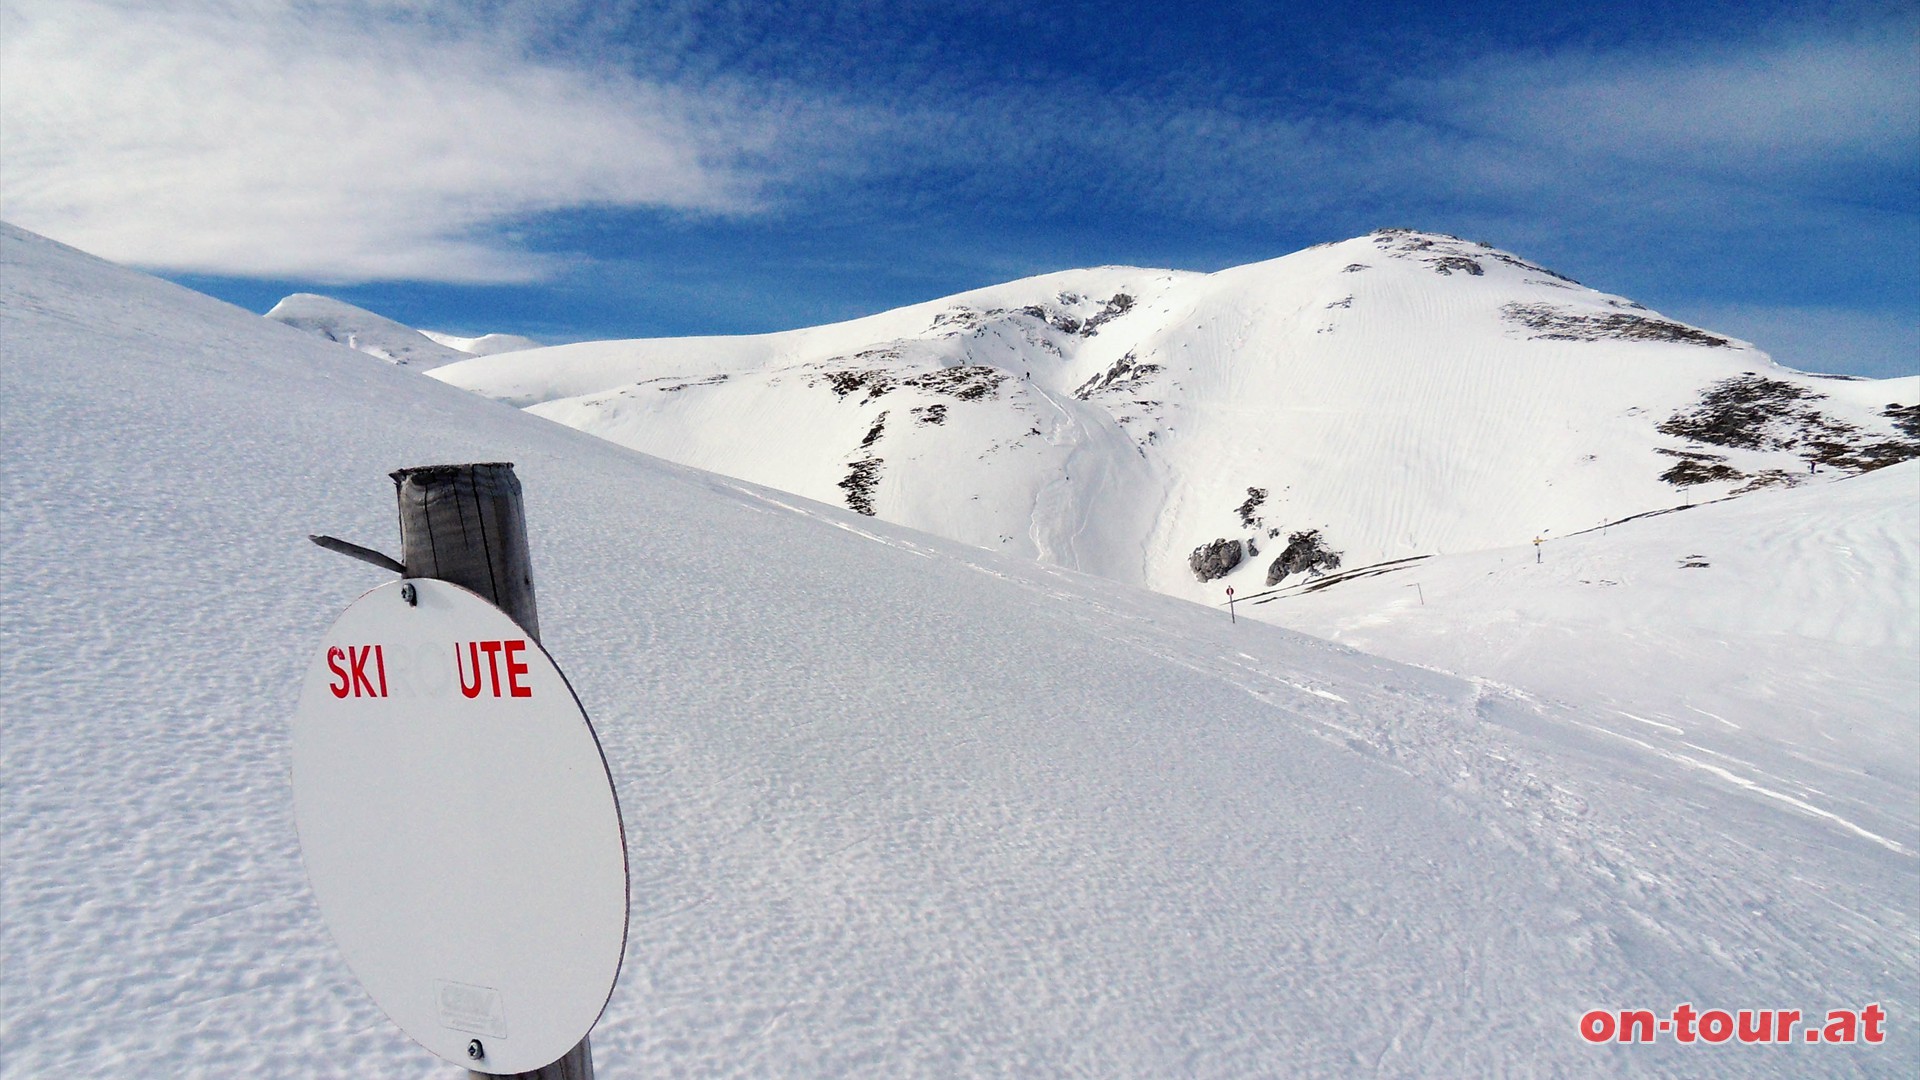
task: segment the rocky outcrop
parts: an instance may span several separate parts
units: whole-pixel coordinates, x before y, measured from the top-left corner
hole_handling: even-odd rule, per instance
[[[880,480],[880,469],[885,459],[868,457],[863,459],[850,463],[848,475],[836,485],[844,492],[848,507],[858,513],[869,516],[877,516],[873,498],[874,490]]]
[[[1095,395],[1110,391],[1139,392],[1143,382],[1163,369],[1159,364],[1137,363],[1135,353],[1130,350],[1102,374],[1094,376],[1074,391],[1074,397],[1081,400],[1089,400]]]
[[[1230,572],[1243,560],[1242,541],[1222,538],[1193,549],[1189,561],[1190,568],[1200,582],[1206,582],[1223,577]]]
[[[1898,403],[1889,403],[1883,412],[1884,416],[1891,420],[1898,431],[1910,438],[1920,439],[1920,405],[1902,405]]]
[[[1661,433],[1712,446],[1761,451],[1794,451],[1809,463],[1854,472],[1864,472],[1920,456],[1920,439],[1912,438],[1912,407],[1890,404],[1883,413],[1905,437],[1883,437],[1822,412],[1816,404],[1827,396],[1798,385],[1748,372],[1706,387],[1694,408],[1680,411],[1656,426]],[[1723,476],[1672,475],[1684,462],[1661,477],[1670,483],[1687,484],[1744,477],[1728,467]],[[1659,452],[1682,458],[1702,455],[1657,448]]]
[[[1548,304],[1514,302],[1502,306],[1503,317],[1537,332],[1530,335],[1533,340],[1584,341],[1618,340],[1671,342],[1709,347],[1732,347],[1729,340],[1679,323],[1625,312],[1589,313]]]
[[[1317,575],[1341,567],[1341,553],[1326,548],[1319,529],[1290,533],[1287,546],[1270,566],[1266,578],[1266,585],[1270,587],[1276,585],[1290,575],[1299,574]]]
[[[1660,476],[1663,481],[1676,486],[1692,486],[1707,483],[1745,479],[1745,474],[1725,464],[1726,456],[1696,451],[1684,451],[1657,447],[1655,452],[1680,459]]]
[[[1258,508],[1265,502],[1269,493],[1267,489],[1249,486],[1247,490],[1247,498],[1235,511],[1244,528],[1258,528],[1262,522],[1257,513]]]

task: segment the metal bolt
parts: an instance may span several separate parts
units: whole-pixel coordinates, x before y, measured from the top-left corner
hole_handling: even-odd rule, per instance
[[[485,1055],[484,1048],[480,1040],[474,1039],[467,1044],[467,1054],[470,1059],[477,1060],[482,1059]]]
[[[411,607],[416,607],[418,603],[417,589],[411,581],[402,584],[400,592],[401,598]],[[470,1047],[479,1046],[476,1040]]]

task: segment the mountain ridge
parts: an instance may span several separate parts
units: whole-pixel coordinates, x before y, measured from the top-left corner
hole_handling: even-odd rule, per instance
[[[1243,556],[1217,576],[1236,586],[1262,585],[1293,536],[1315,533],[1328,551],[1361,562],[1500,546],[1677,504],[1801,480],[1817,467],[1853,471],[1920,453],[1920,443],[1886,408],[1920,401],[1920,380],[1827,380],[1780,367],[1753,345],[1669,318],[1501,250],[1439,234],[1387,230],[1209,274],[1120,267],[1055,272],[830,325],[741,337],[590,342],[457,362],[431,376],[656,455],[843,505],[938,534],[1195,599],[1211,595],[1216,577],[1196,581],[1195,556],[1206,544],[1238,542]]]
[[[344,301],[314,293],[295,293],[285,297],[265,314],[265,318],[399,365],[423,370],[475,356],[481,356],[539,347],[533,339],[507,334],[487,334],[472,338],[417,329]]]

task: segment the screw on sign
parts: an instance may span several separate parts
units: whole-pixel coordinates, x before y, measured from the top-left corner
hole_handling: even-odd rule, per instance
[[[568,1053],[595,1024],[616,982],[627,929],[627,867],[618,807],[597,738],[559,668],[506,614],[456,584],[415,579],[415,605],[403,601],[398,582],[375,589],[347,608],[315,652],[293,728],[293,786],[303,857],[322,914],[349,966],[376,1002],[409,1036],[447,1061],[500,1074],[543,1068]]]

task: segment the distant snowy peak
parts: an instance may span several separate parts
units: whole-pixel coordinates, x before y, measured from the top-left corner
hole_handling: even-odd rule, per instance
[[[1064,271],[997,285],[843,323],[754,336],[590,342],[470,360],[433,371],[437,378],[654,455],[798,493],[951,538],[1189,597],[1414,556],[1512,546],[1691,501],[1804,482],[1817,470],[1863,471],[1920,454],[1911,419],[1920,379],[1833,381],[1784,369],[1749,343],[1682,323],[1491,246],[1440,234],[1391,229],[1209,274],[1122,267]]]
[[[265,317],[403,366],[429,368],[468,358],[470,354],[439,343],[405,325],[350,304],[317,294],[296,293],[280,301]]]
[[[1659,316],[1635,301],[1594,290],[1567,276],[1481,242],[1468,241],[1449,235],[1388,227],[1360,239],[1322,247],[1350,250],[1364,241],[1371,243],[1375,253],[1400,265],[1412,264],[1442,277],[1480,278],[1495,289],[1517,289],[1536,293],[1531,297],[1511,299],[1497,305],[1498,314],[1510,333],[1536,340],[1668,342],[1714,348],[1751,349],[1750,345]],[[1341,273],[1355,273],[1374,268],[1371,262],[1354,262],[1341,267]],[[1560,292],[1538,293],[1543,288]]]
[[[463,337],[422,329],[421,334],[435,342],[471,356],[484,356],[543,347],[541,342],[518,335],[492,333],[476,337]]]
[[[280,301],[265,317],[403,366],[426,369],[469,358],[539,347],[539,343],[516,335],[492,334],[470,338],[418,330],[360,307],[318,294],[296,293]]]

